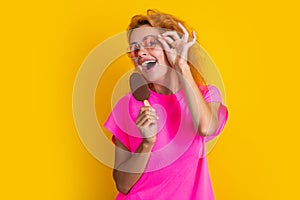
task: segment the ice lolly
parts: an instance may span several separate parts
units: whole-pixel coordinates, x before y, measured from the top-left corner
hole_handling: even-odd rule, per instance
[[[145,106],[150,106],[148,99],[150,95],[150,91],[148,85],[146,81],[143,77],[143,76],[138,73],[133,73],[130,77],[130,85],[131,91],[133,95],[136,100],[141,101],[143,102]]]

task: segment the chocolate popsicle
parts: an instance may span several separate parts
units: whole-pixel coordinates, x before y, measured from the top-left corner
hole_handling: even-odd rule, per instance
[[[148,85],[146,81],[143,77],[143,76],[138,73],[133,73],[130,77],[130,85],[131,91],[133,95],[136,100],[141,101],[143,102],[145,106],[150,106],[148,99],[150,95],[150,91]]]

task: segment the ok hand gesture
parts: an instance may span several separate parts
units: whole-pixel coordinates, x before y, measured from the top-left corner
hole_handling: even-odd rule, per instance
[[[167,31],[160,35],[158,38],[164,49],[169,62],[177,71],[181,73],[185,72],[185,70],[189,70],[189,68],[187,64],[187,60],[188,52],[189,48],[195,44],[196,40],[196,36],[194,31],[192,32],[193,36],[193,40],[189,41],[189,33],[181,23],[178,23],[178,25],[184,33],[182,37],[180,37],[176,31]]]

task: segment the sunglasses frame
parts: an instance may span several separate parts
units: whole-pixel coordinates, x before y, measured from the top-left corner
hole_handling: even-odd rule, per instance
[[[150,50],[155,48],[157,44],[158,40],[158,36],[154,35],[148,35],[144,37],[141,42],[135,42],[131,43],[127,50],[127,55],[131,58],[137,58],[138,56],[139,51],[141,48],[142,47],[146,49],[146,50]],[[149,39],[150,38],[154,38],[154,44],[152,46],[148,45],[146,44],[148,44],[147,39]],[[133,50],[132,46],[139,47],[134,49]]]

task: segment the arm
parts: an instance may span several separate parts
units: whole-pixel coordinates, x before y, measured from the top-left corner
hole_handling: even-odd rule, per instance
[[[151,151],[154,145],[156,140],[157,126],[157,117],[155,112],[152,107],[145,106],[141,108],[141,109],[136,121],[136,124],[141,133],[143,137],[143,140],[133,155],[118,139],[116,139],[115,158],[115,164],[113,172],[113,177],[115,181],[118,191],[126,195],[141,177],[145,170],[150,157]]]
[[[195,128],[200,136],[208,136],[213,134],[217,128],[218,126],[218,118],[217,113],[220,105],[221,104],[217,102],[213,102],[207,103],[204,99],[197,85],[194,80],[188,66],[188,70],[182,72],[181,82],[184,90],[186,99],[188,104],[189,110],[191,114]]]
[[[113,177],[115,181],[118,191],[122,193],[127,194],[137,181],[139,180],[143,173],[145,169],[149,159],[151,150],[152,150],[153,144],[143,141],[138,148],[136,152],[132,155],[120,141],[116,139],[115,158],[115,166],[113,172]]]
[[[184,34],[180,39],[179,35],[174,31],[168,31],[164,33],[158,38],[161,43],[166,51],[167,56],[170,63],[176,70],[179,74],[179,78],[182,86],[184,90],[189,109],[195,128],[200,136],[208,136],[214,133],[218,126],[218,121],[217,114],[220,103],[214,102],[206,103],[199,89],[192,76],[191,72],[190,67],[187,63],[187,57],[189,48],[195,44],[196,40],[196,36],[193,31],[193,40],[188,42],[189,35],[186,29],[179,23],[178,25],[182,30]]]

